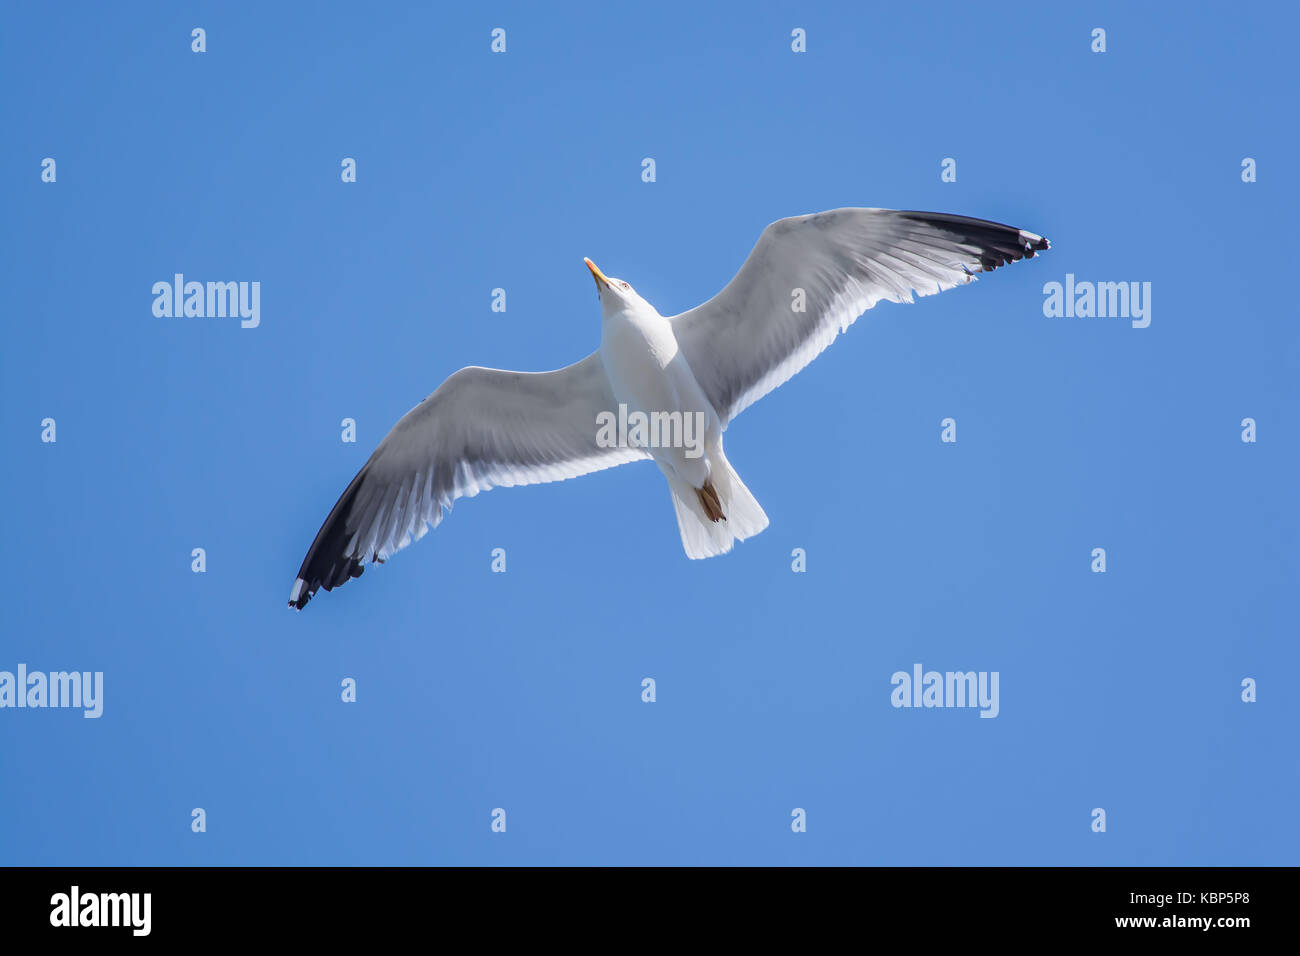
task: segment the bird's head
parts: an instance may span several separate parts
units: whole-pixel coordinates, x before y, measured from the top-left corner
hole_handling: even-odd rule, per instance
[[[595,282],[602,307],[602,313],[607,316],[636,307],[644,301],[626,281],[606,276],[588,257],[583,260],[591,272]]]

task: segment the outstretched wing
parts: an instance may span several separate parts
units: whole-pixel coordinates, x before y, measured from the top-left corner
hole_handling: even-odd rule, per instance
[[[672,319],[676,336],[692,370],[724,424],[804,368],[863,313],[881,300],[912,303],[914,294],[929,295],[971,280],[975,273],[989,271],[1050,247],[1042,236],[998,223],[947,214],[862,208],[846,208],[782,220],[769,224],[735,278],[713,299]]]
[[[597,445],[597,414],[617,408],[598,352],[577,363],[552,372],[530,373],[471,367],[456,372],[393,427],[338,500],[307,553],[289,599],[290,607],[303,608],[320,587],[330,590],[361,574],[365,560],[381,562],[437,526],[457,498],[475,495],[496,486],[513,486],[562,480],[647,457],[642,449]]]

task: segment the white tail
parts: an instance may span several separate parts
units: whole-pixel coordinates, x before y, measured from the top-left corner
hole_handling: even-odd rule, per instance
[[[736,540],[744,540],[763,531],[769,524],[768,517],[727,460],[720,444],[708,451],[711,467],[711,480],[726,519],[714,522],[707,517],[696,488],[670,473],[668,478],[684,550],[690,559],[702,559],[729,552]]]

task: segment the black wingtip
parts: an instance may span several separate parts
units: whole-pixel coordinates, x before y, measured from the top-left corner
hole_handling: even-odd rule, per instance
[[[315,594],[316,588],[307,586],[306,582],[302,578],[298,578],[295,582],[288,604],[289,608],[299,611],[303,609]]]
[[[301,611],[321,587],[329,591],[364,573],[362,560],[343,553],[354,530],[355,517],[352,512],[360,489],[367,473],[367,465],[358,473],[338,501],[320,529],[301,566],[289,602],[291,608]]]
[[[1050,241],[1045,237],[1035,235],[1022,230],[1020,234],[1022,239],[1025,243],[1025,258],[1033,258],[1038,252],[1049,250],[1051,247]]]
[[[917,211],[901,211],[904,217],[941,229],[956,236],[964,243],[977,247],[981,272],[988,272],[1022,259],[1033,258],[1037,253],[1051,248],[1049,240],[1032,232],[997,222],[949,214]]]
[[[360,577],[364,572],[364,564],[357,560],[344,558],[324,576],[315,576],[309,581],[300,577],[295,583],[295,587],[287,606],[298,611],[303,609],[320,588],[330,591],[354,578]]]

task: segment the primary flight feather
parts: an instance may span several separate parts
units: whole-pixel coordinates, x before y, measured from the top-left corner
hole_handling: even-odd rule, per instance
[[[767,516],[723,455],[722,432],[740,412],[796,374],[877,301],[908,302],[971,281],[971,277],[1050,248],[1044,237],[999,223],[946,214],[847,207],[778,221],[767,227],[735,278],[710,301],[670,319],[662,316],[624,281],[607,277],[588,259],[603,310],[600,349],[580,361],[557,371],[531,373],[471,367],[456,372],[393,427],[335,504],[306,554],[289,598],[290,606],[301,610],[321,586],[328,591],[361,574],[366,562],[381,562],[437,526],[456,499],[496,487],[556,481],[647,458],[654,460],[669,482],[684,550],[691,559],[718,555],[768,526]],[[620,426],[638,415],[661,424],[676,423],[679,439],[698,421],[697,440],[659,442]],[[617,418],[620,440],[610,442],[609,426]]]

